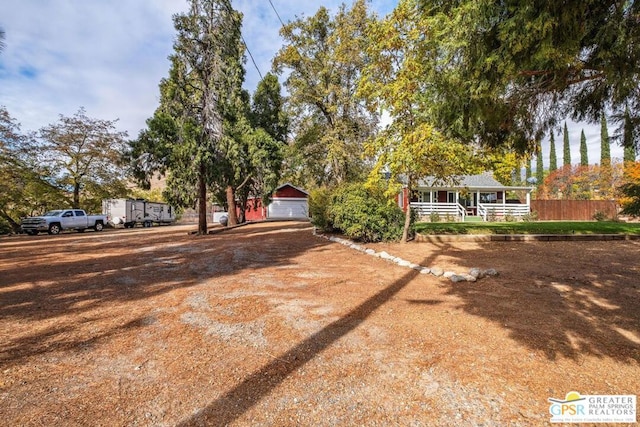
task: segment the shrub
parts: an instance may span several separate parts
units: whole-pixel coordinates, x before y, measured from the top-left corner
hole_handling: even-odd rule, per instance
[[[607,219],[606,213],[601,211],[596,211],[593,216],[593,219],[599,222],[606,221]]]
[[[436,212],[431,212],[429,216],[429,221],[433,223],[440,222],[441,219],[439,214]]]
[[[525,222],[534,222],[538,220],[538,215],[536,211],[531,211],[531,212],[523,216],[522,217],[522,221]]]
[[[396,240],[400,239],[402,235],[405,214],[394,202],[384,195],[384,191],[380,188],[369,189],[362,183],[345,184],[337,189],[331,197],[331,205],[329,209],[329,218],[334,227],[350,238],[365,242],[372,242]]]
[[[309,212],[311,219],[311,223],[322,231],[330,232],[335,230],[331,221],[329,212],[331,200],[331,191],[327,188],[323,187],[311,191],[309,197]]]
[[[508,214],[505,214],[504,219],[505,222],[516,222],[518,221],[518,217],[510,213],[506,213]]]

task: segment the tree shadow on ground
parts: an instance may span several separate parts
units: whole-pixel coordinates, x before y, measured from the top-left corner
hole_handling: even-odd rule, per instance
[[[196,425],[219,426],[229,425],[257,403],[286,379],[290,375],[317,356],[323,351],[363,323],[371,314],[385,304],[421,273],[411,269],[399,279],[395,281],[351,310],[343,316],[302,341],[285,353],[276,357],[270,362],[248,376],[232,389],[192,416],[177,425],[183,427]],[[427,264],[432,260],[426,257],[421,264]]]
[[[85,348],[88,342],[95,343],[109,338],[127,329],[146,326],[144,319],[133,312],[152,308],[150,300],[162,294],[207,283],[212,283],[246,269],[257,271],[264,268],[291,265],[299,254],[326,246],[329,242],[309,237],[308,224],[285,224],[292,243],[282,244],[284,239],[275,232],[283,225],[275,224],[261,230],[269,235],[261,235],[255,230],[248,234],[242,229],[214,236],[191,236],[184,232],[167,230],[163,233],[142,235],[133,233],[84,235],[46,236],[35,243],[26,236],[24,248],[16,247],[15,241],[0,247],[0,367],[22,364],[27,358],[45,353]],[[98,330],[92,325],[100,321]]]
[[[492,259],[492,266],[498,269],[500,276],[475,282],[447,283],[448,294],[458,296],[462,302],[461,308],[473,316],[481,316],[509,330],[510,337],[528,347],[542,352],[550,361],[563,357],[578,360],[585,356],[609,357],[624,363],[640,363],[640,281],[637,261],[640,255],[640,242],[529,242],[525,243],[483,243],[480,249],[456,252],[457,262],[468,268],[477,267],[478,259]]]

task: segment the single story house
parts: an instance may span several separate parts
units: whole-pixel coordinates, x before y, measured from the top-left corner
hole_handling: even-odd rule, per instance
[[[477,216],[486,221],[488,217],[502,218],[508,215],[520,217],[530,213],[532,187],[506,186],[498,182],[489,171],[483,174],[454,177],[450,183],[440,183],[432,177],[427,177],[419,181],[410,196],[406,187],[398,199],[399,206],[405,209],[408,205],[417,212],[420,217],[426,217],[435,213],[443,217],[450,217],[463,221],[468,216]],[[519,194],[518,198],[507,199],[508,193]]]
[[[273,193],[267,206],[263,206],[261,198],[249,198],[245,214],[246,221],[269,219],[296,219],[305,220],[309,218],[308,200],[309,194],[303,189],[296,187],[289,183],[285,183],[276,188]]]

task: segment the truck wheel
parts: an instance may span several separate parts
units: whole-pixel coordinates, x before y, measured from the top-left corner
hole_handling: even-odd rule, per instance
[[[61,229],[59,224],[51,224],[49,227],[48,233],[51,235],[56,235],[60,233]]]
[[[144,223],[144,227],[148,227],[146,228],[152,227],[152,225],[151,221],[145,221]]]
[[[98,232],[101,231],[103,231],[103,223],[101,222],[96,222],[95,227],[94,225],[94,230]]]

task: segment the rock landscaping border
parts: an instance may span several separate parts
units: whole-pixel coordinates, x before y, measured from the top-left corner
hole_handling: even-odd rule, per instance
[[[332,242],[338,243],[360,252],[394,263],[402,267],[412,268],[422,274],[430,274],[434,276],[447,278],[454,283],[463,282],[474,282],[485,277],[498,275],[497,270],[492,268],[488,269],[472,268],[466,273],[458,273],[451,271],[446,271],[436,266],[422,266],[392,255],[384,251],[376,252],[375,250],[356,243],[350,240],[335,236],[313,233],[317,236],[328,240]]]

